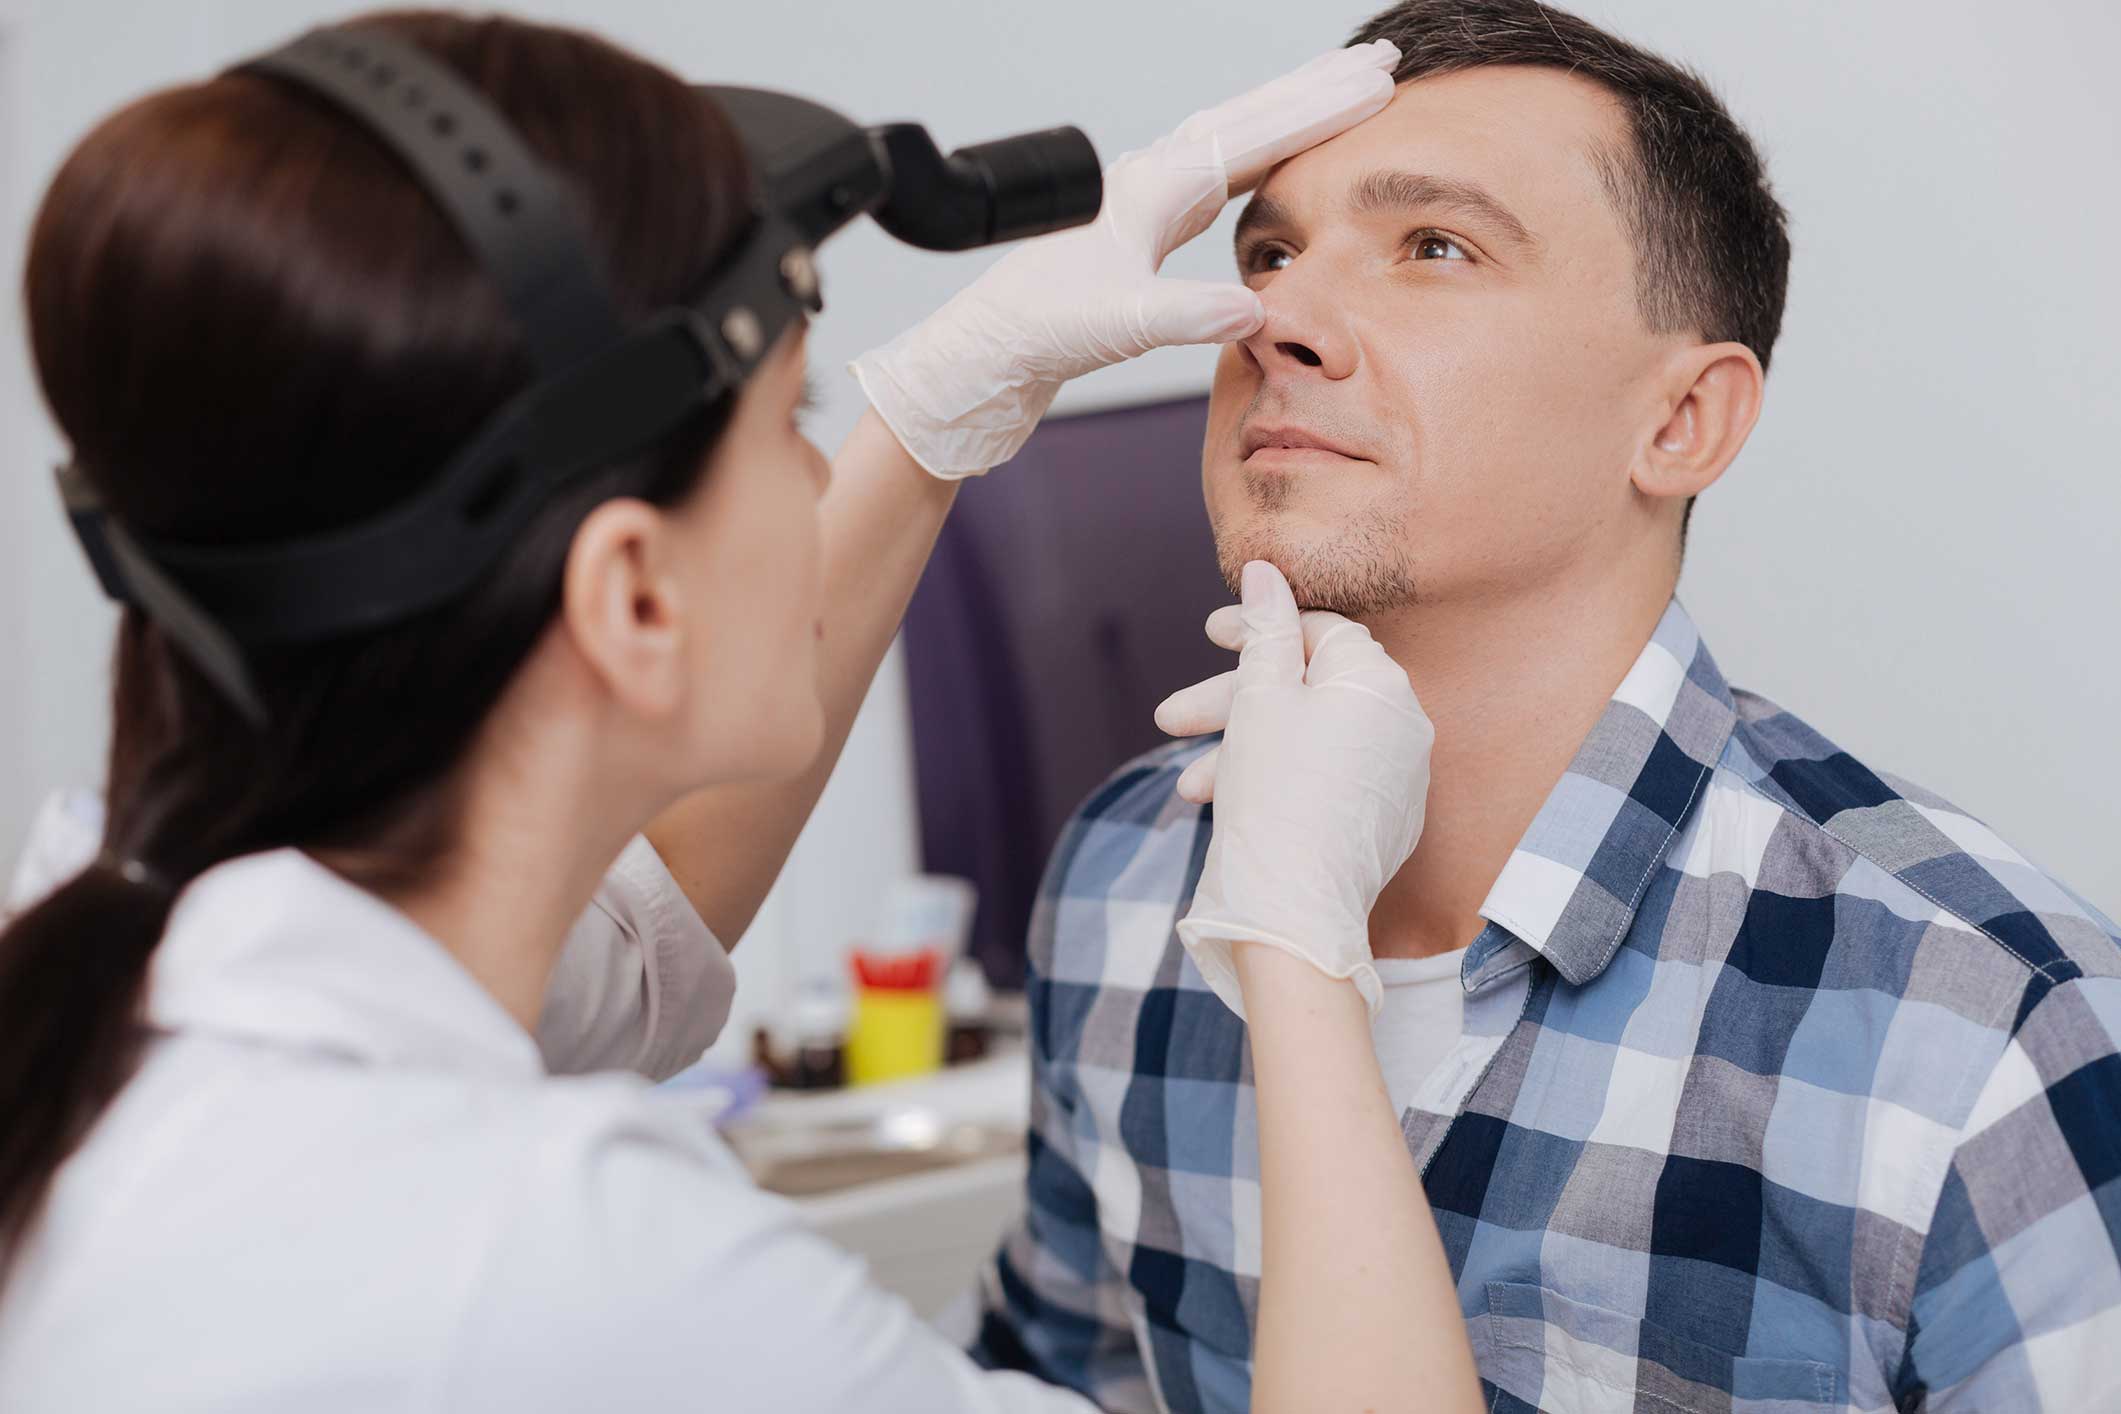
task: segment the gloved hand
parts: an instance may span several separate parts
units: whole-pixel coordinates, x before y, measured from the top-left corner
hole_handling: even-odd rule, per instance
[[[1105,171],[1103,209],[1094,223],[1032,240],[1005,257],[921,324],[850,365],[869,400],[917,462],[944,480],[980,474],[1016,454],[1064,381],[1164,345],[1229,341],[1252,336],[1265,320],[1259,297],[1242,284],[1161,279],[1155,274],[1167,255],[1210,225],[1230,196],[1251,188],[1276,164],[1378,112],[1390,100],[1398,51],[1386,40],[1326,54],[1273,82],[1193,116],[1149,148],[1122,156]]]
[[[1211,622],[1217,642],[1243,641],[1239,669],[1168,699],[1158,710],[1159,725],[1212,731],[1218,716],[1226,717],[1225,735],[1206,773],[1190,767],[1191,788],[1214,799],[1214,830],[1189,914],[1177,924],[1180,939],[1210,987],[1242,1018],[1244,1011],[1230,952],[1233,942],[1248,940],[1277,947],[1355,985],[1375,1018],[1383,995],[1369,949],[1368,919],[1379,893],[1412,853],[1422,829],[1434,732],[1403,671],[1359,623],[1322,611],[1300,617],[1287,582],[1273,565],[1257,560],[1245,566],[1242,610]]]

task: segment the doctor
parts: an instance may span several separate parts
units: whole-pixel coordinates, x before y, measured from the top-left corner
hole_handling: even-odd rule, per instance
[[[962,477],[1008,458],[1066,378],[1161,344],[1248,336],[1260,317],[1249,291],[1157,280],[1159,261],[1276,161],[1376,111],[1389,95],[1390,46],[1339,51],[1113,167],[1098,224],[1026,244],[922,326],[857,365],[874,409],[830,468],[798,429],[805,317],[816,283],[787,211],[755,202],[741,121],[655,68],[578,33],[432,14],[369,18],[120,111],[87,137],[54,179],[33,231],[26,286],[38,376],[73,450],[66,504],[100,578],[122,600],[104,844],[92,864],[10,922],[0,947],[0,1409],[1074,1410],[1074,1396],[975,1368],[749,1181],[693,1110],[603,1066],[667,1072],[712,1039],[731,981],[718,939],[740,935],[815,800]],[[1356,625],[1298,613],[1276,571],[1256,564],[1217,791],[1233,882],[1215,926],[1234,948],[1260,1070],[1266,1276],[1258,1344],[1262,1390],[1381,1406],[1470,1407],[1478,1392],[1434,1226],[1392,1120],[1354,987],[1305,960],[1303,898],[1365,910],[1418,835],[1429,737],[1406,681]],[[1351,1229],[1335,1209],[1403,1215]]]

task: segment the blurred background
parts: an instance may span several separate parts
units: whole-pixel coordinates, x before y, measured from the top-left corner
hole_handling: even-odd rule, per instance
[[[1765,150],[1796,241],[1789,303],[1763,418],[1740,462],[1697,510],[1682,593],[1731,679],[1780,701],[1866,760],[1950,796],[2112,914],[2121,910],[2121,285],[2112,254],[2121,224],[2121,106],[2107,64],[2121,46],[2121,9],[2099,0],[1780,0],[1771,6],[1592,0],[1582,14],[1706,73]],[[1197,444],[1213,350],[1172,350],[1079,381],[1025,455],[1048,465],[972,487],[822,804],[738,959],[745,986],[724,1048],[742,1054],[755,1024],[784,1024],[806,980],[840,979],[846,945],[875,932],[893,884],[925,867],[975,876],[984,886],[974,946],[996,982],[1017,975],[1022,913],[1058,821],[1108,768],[1158,741],[1147,708],[1206,663],[1197,622],[1222,596],[1199,507]],[[1184,116],[1337,44],[1376,7],[1368,0],[1077,0],[1065,6],[862,0],[740,4],[695,0],[550,0],[508,7],[528,17],[588,26],[695,79],[794,88],[866,121],[924,120],[944,148],[1062,122],[1083,126],[1107,158],[1153,139]],[[47,470],[61,451],[29,376],[17,288],[26,229],[42,187],[73,141],[117,104],[158,86],[201,75],[351,9],[307,0],[0,0],[0,461],[0,862],[12,858],[45,794],[99,779],[110,614],[63,526]],[[845,360],[917,320],[994,258],[917,253],[860,225],[825,252],[826,315],[811,338],[826,397],[814,434],[832,450],[861,410]],[[1228,216],[1166,268],[1195,277],[1229,278]]]

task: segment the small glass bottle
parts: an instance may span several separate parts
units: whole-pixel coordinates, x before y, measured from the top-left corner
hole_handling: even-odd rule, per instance
[[[960,957],[953,965],[947,978],[944,998],[948,1025],[945,1064],[958,1064],[985,1058],[990,1048],[990,1027],[988,1014],[993,997],[981,967],[971,957]]]
[[[837,991],[813,984],[802,989],[794,1009],[792,1024],[794,1047],[789,1073],[789,1087],[801,1090],[836,1089],[846,1084],[846,1039],[848,1020],[847,1003]]]

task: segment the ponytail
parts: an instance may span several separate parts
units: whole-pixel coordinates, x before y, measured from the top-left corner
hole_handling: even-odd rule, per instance
[[[54,1173],[127,1080],[137,1059],[144,1031],[140,1015],[149,960],[166,926],[174,896],[170,883],[144,865],[106,855],[0,931],[0,1137],[0,1273],[4,1273],[36,1218]]]

